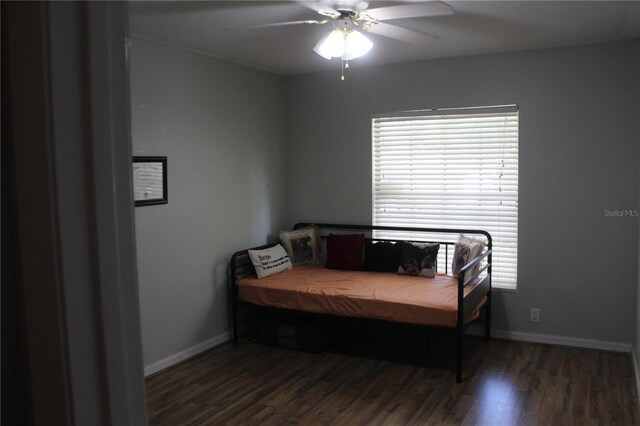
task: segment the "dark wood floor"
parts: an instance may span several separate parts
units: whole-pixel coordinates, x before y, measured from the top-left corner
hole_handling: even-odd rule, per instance
[[[429,353],[416,362],[390,362],[384,359],[330,352],[314,354],[263,346],[244,339],[238,347],[227,343],[147,378],[146,383],[150,425],[296,424],[301,425],[393,425],[426,424],[485,425],[584,425],[599,424],[640,425],[637,393],[629,354],[537,344],[469,337],[463,384],[456,385],[453,368],[453,350],[448,338],[432,341]]]

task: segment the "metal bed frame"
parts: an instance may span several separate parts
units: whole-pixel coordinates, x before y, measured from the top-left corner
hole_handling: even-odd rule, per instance
[[[461,384],[462,378],[463,345],[464,333],[469,324],[465,324],[464,319],[468,317],[482,300],[485,295],[487,299],[483,307],[485,323],[485,337],[490,340],[491,334],[490,326],[491,318],[491,295],[492,291],[491,278],[492,250],[492,237],[488,232],[480,230],[406,227],[387,226],[308,223],[299,223],[293,227],[297,229],[312,225],[318,226],[322,239],[326,238],[322,231],[336,231],[340,232],[353,231],[371,232],[376,231],[391,231],[410,232],[416,234],[465,234],[482,235],[487,238],[487,248],[484,252],[461,269],[458,276],[458,300],[457,319],[455,328],[456,338],[456,382]],[[232,339],[234,344],[238,344],[239,331],[238,324],[238,313],[239,303],[246,305],[255,306],[250,303],[239,301],[237,283],[239,279],[254,274],[253,266],[248,257],[248,249],[233,253],[230,261],[229,294],[231,309]],[[456,243],[449,241],[441,241],[440,244],[445,246],[445,273],[448,273],[449,255],[449,246]],[[369,241],[386,241],[397,242],[401,241],[424,242],[429,240],[401,240],[385,238],[365,238]],[[464,288],[475,281],[486,270],[486,274],[465,297]],[[480,268],[473,276],[466,278],[467,271],[481,263],[486,258],[486,264]],[[275,242],[250,249],[252,250],[270,248],[280,243]],[[325,314],[312,314],[319,316],[328,316]]]

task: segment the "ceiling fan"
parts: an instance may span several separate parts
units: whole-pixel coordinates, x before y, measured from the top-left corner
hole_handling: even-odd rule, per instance
[[[343,63],[343,73],[340,79],[344,80],[344,69],[349,67],[348,61],[363,56],[372,48],[373,44],[362,32],[366,32],[411,43],[421,43],[433,40],[434,36],[387,23],[382,21],[410,18],[449,15],[453,14],[453,8],[447,4],[439,1],[414,2],[407,4],[401,4],[369,9],[369,0],[296,0],[297,3],[313,10],[322,15],[323,19],[270,23],[253,26],[250,28],[258,28],[306,24],[322,25],[330,24],[330,28],[324,36],[318,41],[313,50],[322,57],[329,59],[334,57],[341,58]]]

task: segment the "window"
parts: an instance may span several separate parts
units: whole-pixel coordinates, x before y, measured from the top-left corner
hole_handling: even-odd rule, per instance
[[[492,283],[497,287],[514,289],[516,285],[517,266],[518,178],[518,111],[516,106],[475,108],[402,112],[374,116],[372,121],[373,157],[373,225],[479,229],[487,230],[493,237]],[[392,238],[394,236],[377,233],[378,237]]]

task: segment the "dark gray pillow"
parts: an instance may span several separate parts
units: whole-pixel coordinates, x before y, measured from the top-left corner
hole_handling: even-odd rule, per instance
[[[400,261],[400,246],[394,243],[388,242],[373,242],[369,241],[365,243],[364,256],[364,270],[380,272],[396,272]]]

